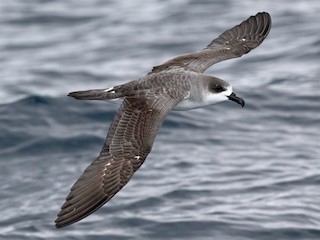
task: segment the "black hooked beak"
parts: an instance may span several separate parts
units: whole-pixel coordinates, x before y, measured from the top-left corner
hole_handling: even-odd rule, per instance
[[[234,93],[230,93],[232,94],[228,96],[229,100],[233,101],[239,104],[243,107],[244,107],[245,103],[243,99],[235,95],[237,94]]]

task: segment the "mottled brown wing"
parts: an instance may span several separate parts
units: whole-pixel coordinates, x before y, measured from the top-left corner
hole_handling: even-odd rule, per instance
[[[115,195],[130,179],[134,173],[142,164],[151,150],[156,135],[166,116],[173,107],[184,98],[184,93],[175,92],[175,99],[164,93],[157,93],[149,93],[138,98],[125,98],[116,115],[111,125],[103,148],[100,154],[84,172],[73,186],[55,222],[58,228],[66,226],[79,221],[98,209]]]
[[[260,45],[267,36],[271,28],[271,18],[269,14],[264,12],[252,16],[238,25],[226,31],[217,38],[215,39],[203,50],[182,55],[172,59],[161,65],[154,67],[151,73],[154,72],[159,72],[167,69],[176,68],[185,68],[202,73],[203,72],[212,65],[218,62],[229,59],[240,57]]]

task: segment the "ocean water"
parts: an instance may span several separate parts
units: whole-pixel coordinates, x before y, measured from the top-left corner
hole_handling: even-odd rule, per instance
[[[39,0],[0,1],[0,233],[0,239],[38,240],[75,239],[88,240],[104,239],[121,240],[173,239],[264,240],[320,239],[320,13],[320,2],[316,0],[303,1],[207,0],[192,1],[172,0],[129,1],[75,0],[55,1]],[[143,76],[153,67],[174,56],[203,48],[223,31],[236,25],[259,11],[269,11],[273,21],[271,32],[262,45],[243,57],[217,64],[206,72],[232,83],[237,94],[245,99],[246,105],[243,109],[236,104],[229,102],[201,109],[171,113],[159,133],[149,157],[127,186],[102,208],[82,221],[66,228],[55,229],[54,221],[72,184],[99,153],[110,123],[118,106],[112,103],[95,101],[77,101],[66,96],[71,91],[95,88],[111,87]]]

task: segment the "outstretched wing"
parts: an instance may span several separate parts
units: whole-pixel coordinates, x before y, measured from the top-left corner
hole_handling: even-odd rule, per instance
[[[150,93],[149,91],[145,96],[133,97],[126,97],[119,109],[111,125],[103,148],[100,154],[84,172],[73,186],[55,222],[58,228],[66,226],[81,220],[95,211],[112,198],[122,187],[126,185],[135,172],[142,164],[151,150],[156,135],[166,116],[173,107],[184,98],[185,93],[176,91],[174,97],[162,92]]]
[[[212,65],[221,61],[233,58],[240,57],[260,45],[267,36],[271,28],[271,18],[269,14],[264,12],[252,16],[238,25],[226,31],[217,38],[212,41],[207,47],[200,51],[190,53],[179,56],[168,61],[161,65],[154,67],[151,73],[173,68],[185,68],[202,73],[203,72]]]

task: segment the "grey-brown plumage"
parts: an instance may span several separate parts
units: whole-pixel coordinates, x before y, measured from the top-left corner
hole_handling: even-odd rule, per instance
[[[271,19],[268,13],[258,13],[240,24],[225,32],[215,39],[203,50],[179,56],[153,68],[145,77],[122,85],[109,88],[75,92],[68,94],[76,99],[95,100],[124,99],[111,125],[105,142],[100,154],[84,172],[73,186],[56,220],[56,227],[60,228],[76,222],[86,217],[99,208],[108,201],[128,182],[135,172],[142,164],[151,150],[156,135],[168,113],[173,109],[183,110],[201,107],[223,101],[228,99],[244,105],[244,101],[233,93],[231,85],[220,79],[202,74],[206,69],[215,63],[228,59],[239,57],[260,45],[269,33],[271,26]]]

